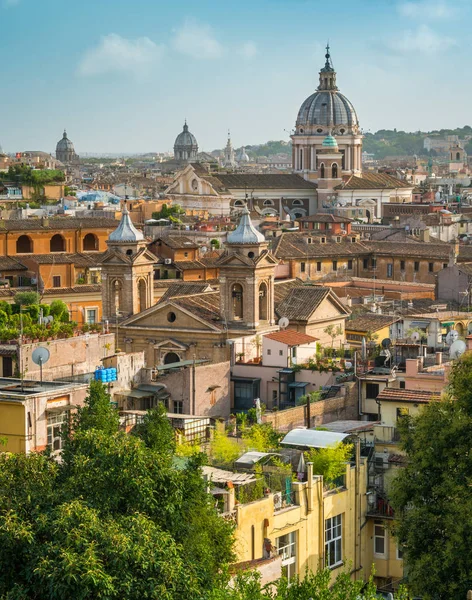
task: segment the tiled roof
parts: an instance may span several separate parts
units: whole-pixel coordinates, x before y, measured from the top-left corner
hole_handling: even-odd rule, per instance
[[[279,342],[284,344],[288,346],[298,346],[304,344],[309,344],[317,341],[319,339],[312,336],[303,333],[288,329],[264,335],[264,339],[265,338]]]
[[[218,179],[226,189],[273,189],[305,189],[314,191],[317,187],[315,183],[307,181],[298,175],[292,174],[256,174],[245,173],[241,174],[218,174],[213,177]]]
[[[205,282],[182,282],[180,283],[174,283],[171,285],[169,287],[161,298],[159,302],[161,303],[170,299],[170,298],[188,295],[200,294],[207,291],[211,291],[211,287]]]
[[[40,264],[73,264],[77,266],[92,266],[100,264],[103,257],[106,253],[61,253],[39,254],[30,254],[18,257],[18,260],[30,260]]]
[[[450,244],[443,242],[435,241],[434,243],[416,242],[412,241],[408,242],[399,243],[387,241],[369,241],[364,243],[365,248],[371,252],[380,255],[398,256],[404,258],[420,258],[441,260],[447,262],[451,254],[452,248]]]
[[[457,266],[460,272],[461,272],[467,275],[472,275],[472,263],[461,263],[457,265]]]
[[[330,288],[326,288],[321,286],[303,286],[292,288],[287,295],[278,305],[276,310],[279,317],[286,317],[290,320],[308,320],[312,314],[320,304],[330,293]]]
[[[11,231],[19,231],[54,230],[77,229],[115,229],[118,224],[118,220],[100,217],[85,217],[81,218],[77,217],[54,217],[56,218],[42,219],[0,220],[0,234],[2,230]]]
[[[356,331],[361,332],[370,331],[374,332],[390,325],[400,320],[399,317],[394,316],[370,314],[364,314],[360,316],[358,315],[354,318],[346,321],[345,326],[346,331]]]
[[[363,243],[359,242],[334,242],[328,241],[324,243],[317,242],[313,243],[307,243],[308,236],[302,234],[297,232],[283,232],[275,241],[273,246],[272,253],[279,259],[312,258],[321,257],[336,257],[366,255],[371,253],[370,249]]]
[[[318,213],[316,214],[295,219],[297,220],[295,221],[306,222],[333,223],[348,223],[354,220],[347,217],[343,217],[326,213]]]
[[[28,268],[22,264],[18,261],[11,257],[0,257],[0,271],[26,270]]]
[[[336,189],[341,190],[380,189],[414,188],[413,184],[400,180],[390,175],[383,173],[376,173],[364,172],[361,177],[352,175],[347,181],[339,185]]]
[[[43,295],[49,295],[69,293],[100,293],[102,290],[102,284],[83,284],[67,288],[52,288],[43,290]]]
[[[280,302],[288,295],[291,289],[295,287],[299,287],[304,285],[302,281],[298,279],[292,279],[290,280],[283,280],[274,282],[274,306],[277,307]]]
[[[432,399],[441,397],[439,393],[425,390],[415,390],[401,389],[389,387],[385,387],[377,397],[377,400],[381,401],[422,403],[429,403]]]
[[[188,310],[202,319],[211,323],[216,327],[223,328],[223,324],[220,313],[220,292],[207,292],[189,296],[182,296],[171,299],[172,302]]]
[[[185,236],[177,234],[171,235],[161,236],[159,239],[165,244],[169,247],[173,249],[189,249],[187,248],[195,249],[200,247],[192,238]]]
[[[472,245],[460,245],[459,250],[458,261],[461,262],[472,262]]]

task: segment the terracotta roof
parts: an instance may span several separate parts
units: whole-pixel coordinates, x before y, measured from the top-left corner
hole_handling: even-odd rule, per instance
[[[401,389],[389,387],[385,387],[377,397],[377,400],[381,401],[422,403],[429,403],[432,399],[440,397],[440,393],[423,390],[415,390]]]
[[[364,172],[361,177],[355,176],[354,175],[350,176],[348,180],[339,185],[336,189],[340,190],[381,189],[414,188],[413,184],[403,181],[385,173],[376,173]]]
[[[20,231],[51,230],[78,229],[115,229],[118,224],[118,220],[100,217],[54,217],[56,218],[42,219],[0,220],[0,234],[2,230],[11,231]]]
[[[226,189],[261,189],[303,189],[316,190],[317,186],[315,183],[307,181],[298,175],[294,174],[258,174],[245,173],[241,174],[219,174],[212,176],[221,182]]]
[[[354,220],[347,217],[343,217],[326,213],[318,213],[313,215],[312,215],[295,219],[296,221],[305,222],[333,223],[349,223]]]
[[[435,241],[434,243],[416,242],[412,241],[408,242],[399,243],[387,241],[370,241],[364,243],[365,248],[378,255],[383,255],[398,256],[404,258],[413,258],[438,259],[447,262],[451,254],[452,248],[450,244],[443,242]]]
[[[43,290],[43,295],[49,295],[69,293],[100,293],[102,290],[102,284],[82,284],[67,288],[52,288]]]
[[[304,344],[309,344],[317,341],[319,339],[312,336],[303,333],[288,329],[264,335],[263,337],[272,340],[282,343],[288,346],[298,346]]]
[[[77,266],[92,266],[100,264],[103,256],[107,253],[104,252],[100,253],[60,253],[38,254],[30,254],[18,257],[18,260],[33,261],[39,264],[73,264]]]
[[[356,331],[361,332],[370,331],[374,332],[390,325],[400,320],[400,318],[396,316],[369,314],[364,314],[360,316],[356,315],[353,319],[346,321],[345,326],[346,331]]]

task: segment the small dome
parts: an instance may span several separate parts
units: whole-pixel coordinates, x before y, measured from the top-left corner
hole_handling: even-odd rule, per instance
[[[74,152],[74,146],[71,140],[68,139],[66,131],[64,129],[63,137],[59,141],[56,146],[56,152]]]
[[[115,242],[135,242],[144,240],[144,236],[142,232],[136,229],[131,220],[129,214],[129,212],[125,204],[123,208],[121,220],[118,226],[109,236],[108,241]]]
[[[256,230],[251,221],[249,210],[246,207],[242,210],[240,222],[235,230],[228,234],[227,239],[227,245],[253,245],[265,242],[265,239],[263,234]]]
[[[336,139],[330,134],[322,141],[322,146],[328,148],[338,148],[338,145]]]
[[[186,121],[183,127],[183,131],[178,135],[175,141],[174,147],[197,147],[198,149],[198,144],[196,139],[194,135],[189,131]]]
[[[237,158],[238,162],[242,163],[249,162],[250,160],[248,155],[246,152],[244,147],[242,147]]]

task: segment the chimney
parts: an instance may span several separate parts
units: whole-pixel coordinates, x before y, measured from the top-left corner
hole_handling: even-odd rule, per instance
[[[442,365],[443,357],[443,356],[442,352],[436,352],[435,357],[435,364],[438,365]]]
[[[429,242],[430,240],[430,233],[429,228],[424,228],[426,229],[422,229],[420,233],[420,239],[424,242]]]

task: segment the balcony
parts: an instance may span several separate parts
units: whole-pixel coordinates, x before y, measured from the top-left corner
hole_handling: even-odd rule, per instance
[[[392,426],[380,425],[376,425],[374,428],[374,435],[375,443],[388,444],[396,444],[400,442],[400,434],[397,428]]]
[[[394,511],[386,498],[377,495],[374,502],[368,504],[367,511],[367,516],[370,517],[388,519],[394,519]]]

